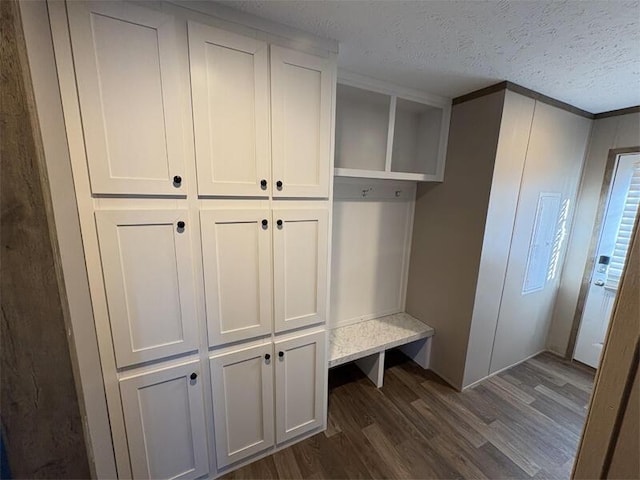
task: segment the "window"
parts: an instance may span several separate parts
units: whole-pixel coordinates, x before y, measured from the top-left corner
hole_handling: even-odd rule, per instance
[[[640,160],[634,164],[629,187],[625,200],[622,216],[618,227],[614,249],[608,269],[605,287],[609,289],[617,290],[623,271],[637,213],[640,202]]]

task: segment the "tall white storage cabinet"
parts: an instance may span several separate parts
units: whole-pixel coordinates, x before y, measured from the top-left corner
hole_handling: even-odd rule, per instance
[[[189,478],[214,477],[323,429],[326,424],[326,335],[333,131],[336,76],[335,54],[324,41],[309,42],[307,51],[297,51],[281,32],[267,33],[220,19],[215,10],[199,12],[173,3],[136,4],[118,1],[50,3],[50,16],[82,232],[118,473],[123,478]]]

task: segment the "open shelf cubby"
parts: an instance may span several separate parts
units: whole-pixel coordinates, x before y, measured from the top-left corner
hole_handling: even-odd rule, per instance
[[[336,109],[336,134],[335,167],[342,168],[385,171],[387,148],[391,96],[346,85],[339,84],[337,88]]]
[[[443,177],[451,104],[450,99],[393,86],[357,75],[340,75],[337,88],[336,107],[335,176],[421,181],[442,181]]]

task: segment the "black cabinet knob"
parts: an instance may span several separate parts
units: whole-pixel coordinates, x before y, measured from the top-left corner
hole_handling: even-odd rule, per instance
[[[283,223],[284,222],[280,219],[278,219],[277,222],[276,221],[278,227],[282,227]]]
[[[279,180],[276,182],[276,186],[278,190],[281,190],[283,186],[283,182]]]
[[[184,229],[186,224],[185,223],[184,221],[178,221],[177,223],[177,227],[180,229]]]
[[[191,380],[195,380],[197,377],[197,373],[193,372],[192,374],[191,372],[190,378]]]
[[[266,179],[262,179],[260,182],[260,184],[262,188],[262,189],[266,189],[267,185],[267,181]]]
[[[279,351],[278,354],[278,355],[280,358],[284,357],[284,353],[283,351]]]
[[[176,186],[180,186],[180,185],[182,181],[182,177],[178,175],[177,175],[173,177],[173,181]]]
[[[270,360],[271,356],[271,355],[267,353],[264,357],[266,361]]]
[[[267,227],[268,225],[268,221],[267,219],[263,219],[262,222],[261,221],[263,227]]]

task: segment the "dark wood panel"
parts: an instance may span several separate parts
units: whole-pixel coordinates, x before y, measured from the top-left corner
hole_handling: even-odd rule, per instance
[[[598,119],[610,117],[630,114],[635,113],[640,113],[640,106],[633,106],[631,107],[604,112],[598,113],[594,115],[594,119]]]
[[[530,98],[590,119],[629,113],[633,112],[635,107],[621,111],[608,112],[596,115],[592,113],[556,99],[522,86],[509,81],[503,81],[452,99],[452,104],[455,105],[476,99],[506,89]]]
[[[451,388],[431,372],[425,371],[398,352],[387,352],[384,388],[378,389],[353,365],[346,365],[330,371],[329,427],[327,431],[229,474],[224,478],[412,478],[569,479],[586,411],[593,371],[575,365],[550,354],[543,354],[487,380],[461,393]]]
[[[68,345],[47,215],[48,193],[39,133],[34,109],[17,4],[12,1],[1,1],[0,5],[1,57],[0,81],[1,171],[1,220],[0,285],[2,293],[1,308],[2,425],[6,436],[7,459],[14,478],[88,478],[90,474]]]

